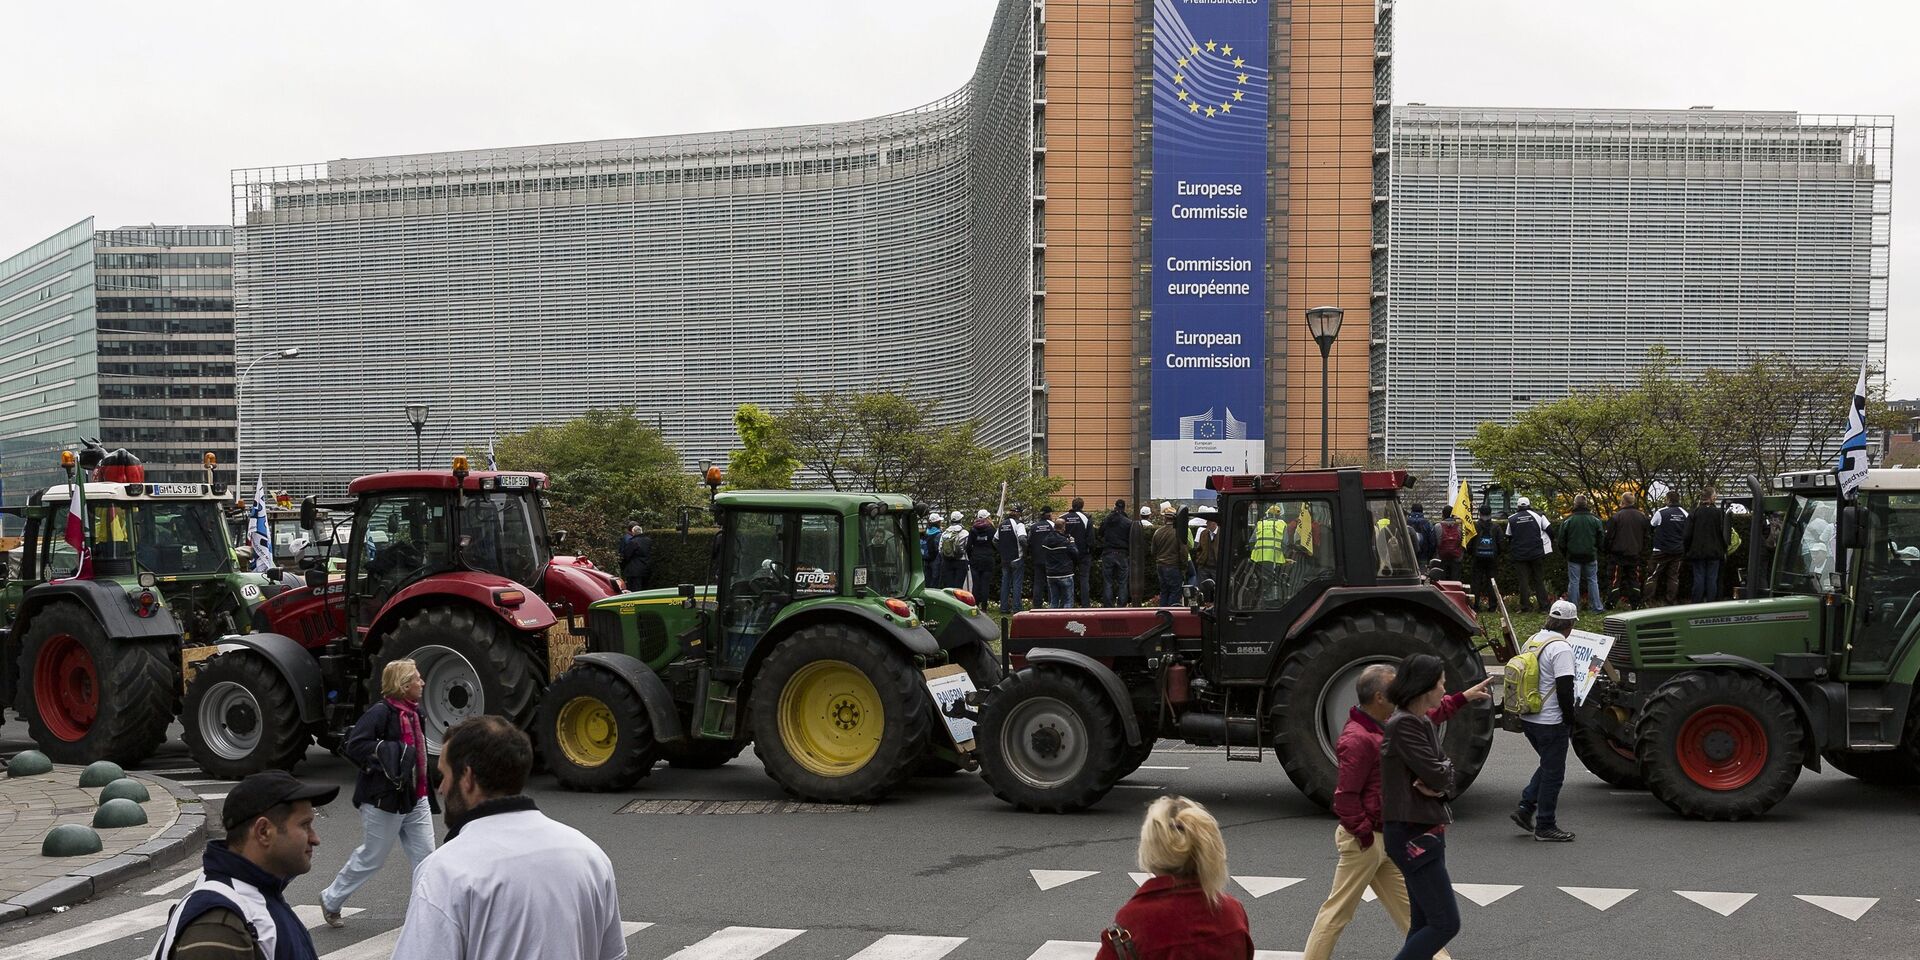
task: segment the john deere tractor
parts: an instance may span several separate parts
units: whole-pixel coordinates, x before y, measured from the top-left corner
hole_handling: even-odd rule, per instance
[[[587,616],[587,650],[548,688],[537,727],[547,762],[563,785],[581,790],[616,790],[630,787],[662,759],[679,766],[708,767],[725,763],[752,742],[770,777],[796,797],[821,802],[865,802],[883,797],[918,770],[963,766],[922,673],[927,669],[958,665],[980,689],[998,680],[1001,671],[989,644],[998,632],[966,591],[929,588],[917,545],[918,515],[909,499],[883,494],[784,492],[723,492],[713,503],[719,528],[712,561],[718,584],[631,593],[594,603]]]
[[[1920,784],[1920,705],[1915,702],[1915,678],[1920,669],[1920,470],[1870,470],[1854,504],[1838,504],[1831,470],[1780,475],[1770,491],[1750,479],[1755,505],[1747,534],[1750,587],[1742,599],[1638,611],[1608,618],[1604,630],[1616,640],[1582,714],[1598,747],[1582,757],[1607,779],[1641,778],[1659,800],[1683,815],[1720,821],[1761,815],[1787,795],[1803,767],[1819,770],[1822,760],[1856,777],[1878,783]]]
[[[25,520],[21,569],[0,594],[0,699],[20,713],[39,747],[59,763],[83,763],[104,759],[129,764],[146,758],[163,739],[181,698],[180,650],[251,630],[253,609],[282,589],[275,578],[237,570],[223,517],[225,489],[211,483],[148,483],[137,457],[89,444],[77,454],[66,452],[62,461],[76,481],[33,495],[24,507],[7,510]],[[78,490],[85,505],[77,525],[82,551],[66,540]]]

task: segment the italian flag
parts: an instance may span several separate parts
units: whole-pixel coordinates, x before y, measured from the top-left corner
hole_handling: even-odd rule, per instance
[[[69,510],[66,519],[64,535],[65,542],[75,551],[78,561],[75,574],[67,579],[93,579],[92,559],[88,544],[86,525],[86,509],[84,495],[84,472],[77,472],[78,479],[70,484]]]

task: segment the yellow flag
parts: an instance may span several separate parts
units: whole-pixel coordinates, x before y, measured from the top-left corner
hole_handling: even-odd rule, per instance
[[[1463,541],[1469,541],[1477,535],[1477,527],[1473,518],[1472,500],[1467,482],[1463,480],[1460,483],[1452,505],[1455,517],[1461,521]]]

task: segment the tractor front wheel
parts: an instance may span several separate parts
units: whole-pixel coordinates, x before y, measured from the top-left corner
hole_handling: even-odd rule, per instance
[[[1094,805],[1112,789],[1128,756],[1122,717],[1087,676],[1049,667],[1027,667],[1004,679],[985,700],[976,734],[982,778],[997,797],[1021,809],[1049,813],[1074,812]]]
[[[754,677],[751,710],[755,749],[769,776],[795,797],[812,802],[867,803],[884,797],[911,777],[928,742],[931,714],[926,706],[929,696],[920,676],[904,653],[860,627],[846,623],[824,623],[801,628],[770,652]]]
[[[1606,783],[1624,789],[1644,789],[1646,784],[1641,772],[1632,741],[1617,740],[1593,723],[1574,724],[1571,734],[1571,748],[1588,771]]]
[[[644,703],[627,683],[607,670],[584,666],[564,673],[547,688],[541,703],[537,727],[546,764],[563,786],[573,790],[599,792],[627,789],[649,773],[660,753]]]
[[[303,757],[312,737],[301,720],[293,689],[272,665],[258,654],[238,650],[201,661],[186,691],[182,712],[183,738],[191,756],[204,772],[221,779],[239,780],[253,773],[272,769],[291,770]]]
[[[1708,820],[1741,820],[1764,813],[1787,795],[1799,775],[1805,749],[1803,732],[1795,710],[1775,687],[1757,677],[1730,671],[1696,671],[1678,675],[1657,688],[1647,702],[1637,727],[1636,754],[1652,794],[1681,815]]]
[[[30,737],[56,763],[85,764],[104,759],[128,766],[147,758],[164,739],[174,714],[176,680],[165,644],[110,639],[91,613],[72,603],[56,603],[35,614],[24,639],[20,663],[21,690],[31,695],[17,697],[16,707],[27,724]]]
[[[1399,611],[1380,611],[1367,615],[1335,614],[1315,627],[1282,665],[1269,695],[1273,748],[1289,778],[1310,800],[1330,808],[1339,773],[1334,747],[1357,701],[1354,683],[1371,664],[1396,664],[1412,654],[1431,654],[1443,660],[1448,689],[1459,692],[1485,678],[1485,668],[1470,644],[1454,639],[1432,620]],[[1464,792],[1478,775],[1492,747],[1493,728],[1489,703],[1469,703],[1440,728],[1444,746],[1455,765],[1455,793]]]
[[[423,608],[403,618],[388,634],[382,646],[376,677],[394,660],[412,659],[425,684],[420,704],[428,754],[437,756],[444,732],[458,721],[483,714],[498,714],[522,729],[530,728],[543,686],[544,666],[534,650],[495,616],[481,615],[465,606],[439,606]]]

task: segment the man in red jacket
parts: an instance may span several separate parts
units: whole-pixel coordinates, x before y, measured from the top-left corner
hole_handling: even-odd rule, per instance
[[[1370,886],[1403,934],[1410,928],[1410,908],[1403,875],[1385,855],[1379,836],[1382,826],[1380,757],[1384,722],[1394,711],[1384,693],[1397,672],[1391,664],[1376,664],[1365,669],[1354,686],[1360,704],[1353,709],[1336,746],[1339,776],[1332,807],[1340,822],[1334,837],[1339,859],[1329,896],[1318,912],[1303,955],[1306,960],[1329,960],[1337,939],[1351,919],[1364,891]],[[1463,693],[1450,694],[1428,715],[1436,725],[1444,722],[1470,701],[1490,700],[1490,676]],[[1443,949],[1435,958],[1450,957]]]

